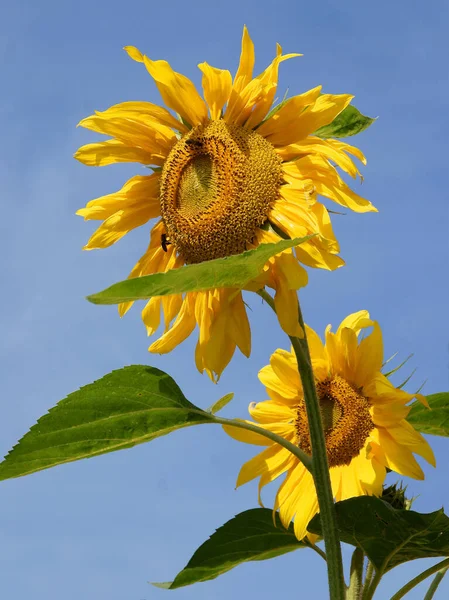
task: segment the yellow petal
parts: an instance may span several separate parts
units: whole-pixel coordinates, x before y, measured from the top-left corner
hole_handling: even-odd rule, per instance
[[[159,198],[160,175],[157,172],[149,176],[135,176],[128,180],[120,190],[114,193],[97,198],[88,202],[85,208],[80,209],[75,213],[87,220],[104,220],[118,211],[128,207],[129,209],[138,208],[146,203],[153,206],[158,204]],[[158,212],[153,215],[157,216]]]
[[[291,397],[298,394],[302,389],[302,387],[295,356],[290,352],[284,350],[278,349],[270,356],[270,365],[276,375],[283,384],[286,390],[288,389],[288,396]]]
[[[84,249],[88,250],[104,248],[108,247],[115,243],[130,231],[146,223],[152,218],[158,215],[160,207],[149,204],[137,207],[130,210],[121,210],[106,219],[94,233],[90,238]]]
[[[242,294],[238,293],[230,303],[229,312],[229,317],[227,326],[229,335],[237,345],[242,353],[247,357],[250,357],[251,347],[251,335],[250,326],[243,299]]]
[[[137,62],[143,63],[144,57],[142,54],[136,47],[132,46],[125,46],[124,49],[130,57],[131,58]]]
[[[236,92],[240,92],[251,80],[255,61],[254,45],[250,37],[246,24],[243,30],[240,61],[234,80],[233,88]]]
[[[159,123],[155,120],[149,120],[145,123],[137,120],[133,120],[127,115],[123,116],[120,112],[114,112],[110,113],[104,112],[86,118],[79,122],[79,126],[107,135],[112,136],[124,144],[141,148],[151,154],[162,155],[167,156],[173,146],[177,140],[175,133],[168,127]]]
[[[357,335],[362,329],[373,325],[375,323],[370,318],[369,312],[365,310],[362,310],[355,313],[350,314],[342,321],[337,330],[337,335],[341,332],[343,328],[350,328],[354,330]]]
[[[287,470],[291,460],[291,453],[287,450],[275,444],[254,457],[243,465],[239,473],[236,485],[238,487],[256,478],[265,474],[269,480],[266,482],[272,481]]]
[[[254,445],[265,446],[270,446],[274,444],[274,442],[268,438],[264,436],[246,429],[228,425],[222,425],[223,429],[229,436],[238,441]],[[236,419],[238,421],[246,422],[255,425],[251,421],[247,421]],[[279,448],[277,444],[275,445]]]
[[[161,299],[162,308],[164,313],[164,322],[165,330],[169,329],[171,321],[176,317],[180,310],[183,302],[182,294],[175,294],[171,295],[165,296],[160,297]]]
[[[254,402],[250,404],[248,409],[252,418],[259,423],[270,423],[284,421],[292,421],[295,417],[295,412],[288,406],[284,404],[268,400],[266,401],[256,403]]]
[[[155,122],[176,130],[182,133],[188,133],[188,128],[175,118],[171,114],[168,110],[158,105],[149,102],[139,101],[126,101],[112,106],[105,111],[97,112],[98,116],[109,117],[114,115],[151,125]]]
[[[307,155],[295,161],[288,163],[283,166],[283,170],[290,176],[302,179],[312,179],[317,193],[330,199],[339,204],[359,213],[370,212],[377,212],[377,209],[368,201],[351,190],[341,178],[335,168],[326,160],[318,155]]]
[[[381,370],[383,362],[383,342],[381,330],[377,322],[373,322],[373,332],[360,342],[357,352],[357,360],[353,362],[354,369],[352,382],[358,387],[363,387],[375,374]]]
[[[153,335],[158,328],[160,324],[161,306],[162,297],[152,297],[146,304],[141,314],[142,318],[147,330],[147,335]]]
[[[278,44],[277,56],[267,68],[256,78],[265,86],[266,92],[264,96],[255,105],[248,119],[245,124],[246,128],[251,129],[259,125],[266,116],[274,100],[277,89],[278,77],[278,72],[280,63],[291,58],[301,56],[300,54],[294,54],[282,55],[282,49]]]
[[[310,136],[298,142],[277,150],[277,154],[285,160],[291,160],[309,154],[317,154],[333,162],[344,171],[354,178],[361,174],[352,160],[347,155],[344,151],[344,145],[332,143],[336,140],[323,140],[317,137]]]
[[[291,98],[277,111],[258,128],[258,133],[268,139],[274,146],[284,146],[292,142],[296,142],[305,136],[297,136],[293,133],[293,141],[291,133],[297,128],[299,120],[307,107],[315,103],[320,94],[322,86],[318,86],[300,95],[295,96]]]
[[[135,162],[147,165],[157,165],[161,166],[165,161],[166,157],[165,153],[156,154],[130,144],[126,144],[114,139],[110,139],[102,142],[87,144],[78,149],[74,156],[79,161],[88,166],[103,166],[116,163],[131,162]]]
[[[258,374],[259,379],[266,388],[269,396],[281,403],[283,403],[291,406],[297,404],[299,399],[298,391],[293,391],[292,388],[283,381],[275,374],[271,365],[267,365],[260,370]],[[272,393],[276,394],[273,398]]]
[[[388,432],[394,440],[398,443],[408,447],[412,452],[421,456],[434,467],[436,466],[435,457],[433,452],[430,446],[421,434],[416,431],[411,424],[405,420],[401,420],[398,424],[388,427]]]
[[[306,470],[302,464],[298,464],[293,470],[289,471],[285,480],[278,492],[276,499],[276,506],[279,506],[279,514],[282,522],[286,528],[294,516],[294,530],[296,537],[300,540],[306,536],[308,523],[318,511],[318,503],[312,475]]]
[[[183,302],[181,309],[171,328],[152,344],[150,346],[148,350],[153,353],[157,353],[161,354],[168,353],[181,343],[191,334],[195,327],[196,323],[188,298],[186,297]]]
[[[389,431],[383,428],[378,428],[371,433],[373,437],[377,431],[378,437],[378,442],[384,454],[386,462],[386,466],[390,469],[402,475],[414,478],[420,480],[424,479],[424,475],[421,468],[414,457],[411,450],[407,447],[399,443],[390,435]]]
[[[314,132],[322,126],[331,123],[335,117],[347,107],[353,97],[349,95],[339,95],[323,94],[316,97],[314,102],[299,114],[290,128],[284,128],[276,134],[271,135],[268,139],[275,145],[282,146],[298,142]]]
[[[372,420],[375,425],[387,428],[398,424],[402,420],[406,418],[410,411],[410,407],[405,405],[401,402],[393,402],[395,401],[384,404],[375,404],[370,409]]]
[[[230,95],[232,86],[232,78],[229,71],[216,68],[211,66],[206,62],[197,65],[203,74],[202,83],[204,97],[209,107],[211,119],[215,120],[221,118],[221,112]]]
[[[153,61],[144,55],[144,63],[148,71],[153,78],[158,88],[164,102],[167,106],[182,116],[186,122],[193,126],[199,125],[207,120],[207,109],[204,101],[198,93],[192,81],[183,75],[176,72],[172,69],[168,62],[163,60]]]

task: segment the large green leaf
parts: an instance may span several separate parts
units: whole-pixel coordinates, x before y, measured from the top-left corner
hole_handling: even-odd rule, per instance
[[[329,124],[321,127],[313,134],[323,139],[332,138],[343,138],[355,135],[367,129],[376,119],[363,115],[356,107],[349,105]]]
[[[276,243],[262,244],[255,249],[247,251],[241,254],[228,257],[185,266],[168,272],[139,277],[119,282],[100,292],[87,297],[90,302],[97,304],[114,304],[159,296],[204,290],[212,288],[242,288],[259,275],[267,261],[272,257],[286,249],[296,246],[308,240],[313,236],[280,241]]]
[[[377,497],[366,497],[352,498],[336,504],[337,521],[341,540],[363,550],[376,569],[385,572],[402,563],[419,558],[449,556],[449,519],[442,510],[427,514],[395,508]],[[318,534],[322,533],[319,514],[309,523],[308,530]]]
[[[135,365],[115,371],[69,395],[41,418],[10,452],[0,466],[0,480],[21,476],[64,463],[134,446],[146,442],[180,428],[213,420],[213,416],[190,403],[170,376],[154,367]]]
[[[213,579],[242,563],[249,561],[269,559],[297,549],[307,547],[304,543],[298,541],[294,534],[292,525],[287,531],[281,524],[274,526],[272,510],[259,508],[249,510],[239,514],[227,522],[213,533],[209,539],[198,548],[186,566],[176,577],[173,582],[154,584],[167,589],[173,589],[199,582]]]
[[[430,409],[425,408],[420,402],[414,402],[411,407],[407,420],[419,431],[423,433],[442,436],[449,436],[449,392],[442,392],[426,396]]]

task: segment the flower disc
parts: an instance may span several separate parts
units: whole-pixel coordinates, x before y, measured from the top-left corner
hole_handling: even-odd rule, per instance
[[[161,214],[167,230],[167,237],[187,263],[196,263],[241,253],[247,249],[247,244],[252,242],[257,228],[265,222],[271,206],[278,198],[282,177],[281,162],[270,142],[256,132],[242,127],[230,125],[220,119],[195,127],[191,132],[176,143],[165,162],[162,174],[160,193]]]
[[[364,446],[371,431],[374,427],[369,410],[370,406],[369,401],[344,379],[337,375],[330,379],[316,383],[317,391],[325,436],[329,466],[333,467],[350,464],[352,459],[356,457]],[[305,406],[304,402],[298,405],[295,426],[299,440],[299,445],[308,455],[312,453]]]

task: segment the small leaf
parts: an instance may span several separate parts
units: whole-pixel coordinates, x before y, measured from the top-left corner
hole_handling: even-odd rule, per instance
[[[224,408],[234,397],[234,393],[228,393],[217,401],[207,409],[207,412],[211,414],[215,414]]]
[[[134,446],[151,440],[183,427],[212,421],[213,417],[188,401],[172,378],[154,367],[135,365],[115,371],[69,395],[41,418],[10,452],[0,466],[0,480],[21,476],[68,462]]]
[[[430,407],[430,411],[419,402],[415,401],[411,406],[411,410],[407,418],[414,428],[422,433],[449,437],[449,392],[442,392],[426,396],[428,402]]]
[[[314,236],[307,236],[303,238],[296,238],[292,240],[282,240],[276,243],[261,244],[255,249],[247,251],[241,254],[185,266],[162,273],[139,277],[119,282],[100,292],[87,297],[91,303],[105,305],[151,298],[151,297],[225,287],[242,288],[250,281],[258,276],[269,259],[283,251],[298,245],[308,240]]]
[[[296,539],[292,526],[287,530],[279,523],[276,528],[273,522],[273,514],[271,510],[263,508],[259,508],[246,511],[237,515],[222,526],[204,543],[198,548],[186,566],[175,578],[173,582],[163,583],[154,585],[168,589],[174,589],[195,583],[213,579],[242,563],[249,561],[269,559],[286,553],[307,546]]]
[[[320,127],[314,134],[312,134],[324,139],[331,138],[344,138],[358,134],[368,128],[376,119],[364,115],[355,107],[349,104],[330,124]]]
[[[341,541],[362,549],[378,571],[385,572],[400,564],[419,558],[449,556],[449,519],[442,510],[427,514],[423,514],[409,510],[399,510],[378,498],[364,496],[335,503],[337,522]],[[319,515],[316,515],[308,525],[308,530],[318,534],[322,533]]]

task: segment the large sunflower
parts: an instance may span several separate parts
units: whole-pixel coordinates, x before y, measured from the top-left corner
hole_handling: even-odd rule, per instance
[[[428,443],[406,420],[410,408],[406,405],[415,397],[427,405],[423,396],[398,389],[381,372],[383,357],[382,334],[377,322],[371,320],[367,311],[361,311],[345,318],[335,333],[326,328],[325,345],[314,331],[306,327],[325,435],[331,482],[334,496],[337,501],[361,495],[381,495],[387,468],[402,475],[418,479],[425,477],[413,454],[418,454],[435,467],[434,455]],[[242,466],[238,477],[237,487],[259,477],[259,503],[261,488],[281,475],[286,476],[277,493],[274,510],[279,510],[281,521],[287,527],[293,518],[295,534],[300,540],[306,535],[308,523],[319,510],[312,474],[290,452],[260,435],[241,429],[225,427],[226,432],[237,440],[268,447]],[[271,356],[270,364],[260,371],[259,378],[265,386],[270,400],[250,404],[249,412],[258,424],[296,444],[307,453],[311,453],[309,432],[301,384],[294,353],[279,349]],[[373,328],[372,333],[360,341],[359,333],[369,327]]]
[[[112,137],[81,147],[74,156],[86,165],[100,166],[121,162],[134,162],[153,167],[153,174],[133,176],[119,191],[93,200],[76,213],[86,218],[104,221],[87,242],[85,249],[105,248],[116,242],[131,230],[153,219],[158,219],[151,230],[149,247],[128,276],[137,277],[234,254],[282,238],[318,234],[294,251],[286,251],[269,261],[257,283],[274,288],[276,306],[282,327],[288,334],[299,335],[296,290],[307,284],[307,273],[300,264],[333,270],[343,264],[327,210],[316,198],[320,194],[356,212],[375,211],[371,203],[354,193],[341,179],[333,163],[354,178],[360,174],[349,155],[366,162],[361,150],[333,139],[324,140],[312,135],[318,128],[329,123],[350,104],[352,95],[321,94],[321,86],[289,99],[269,112],[276,94],[279,63],[298,54],[284,54],[278,44],[275,60],[258,76],[253,78],[254,46],[244,27],[240,63],[233,80],[229,71],[201,64],[204,101],[188,78],[174,71],[166,61],[150,59],[134,47],[125,48],[131,58],[143,64],[154,80],[165,104],[177,117],[164,108],[148,102],[123,102],[82,120],[80,126]],[[214,289],[202,292],[151,298],[141,314],[150,336],[158,329],[163,311],[165,333],[149,347],[150,352],[167,353],[189,336],[197,324],[200,330],[195,360],[198,368],[213,377],[221,373],[230,360],[237,345],[247,357],[250,353],[250,328],[240,290]],[[132,302],[119,306],[120,316],[126,313]]]

